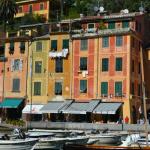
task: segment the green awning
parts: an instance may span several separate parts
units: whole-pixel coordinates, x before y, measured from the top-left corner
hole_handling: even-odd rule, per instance
[[[22,98],[5,98],[0,104],[0,108],[16,108],[20,105],[23,100]]]

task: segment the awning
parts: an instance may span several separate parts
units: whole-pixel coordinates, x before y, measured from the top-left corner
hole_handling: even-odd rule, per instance
[[[0,108],[16,108],[20,105],[23,100],[22,98],[5,98],[0,105]]]
[[[123,103],[114,103],[116,102],[112,103],[114,102],[111,103],[107,102],[109,103],[105,102],[104,103],[100,103],[94,110],[93,113],[98,114],[115,114],[116,112],[122,104]]]
[[[88,107],[89,103],[84,103],[86,102],[82,103],[84,102],[80,103],[82,102],[75,102],[73,103],[69,106],[69,107],[62,111],[63,113],[74,114],[86,114]]]
[[[63,107],[64,101],[52,101],[50,102],[49,102],[40,109],[41,112],[44,113],[58,113],[59,109]]]
[[[39,110],[44,106],[39,104],[34,104],[30,105],[32,104],[27,104],[22,111],[23,114],[41,114],[43,113]]]
[[[97,105],[102,101],[100,100],[91,100],[88,105],[87,112],[93,112],[93,110],[97,107],[95,106],[99,106]]]

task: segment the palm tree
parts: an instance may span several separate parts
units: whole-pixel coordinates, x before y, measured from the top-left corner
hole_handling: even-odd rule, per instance
[[[15,18],[14,17],[16,14],[18,10],[18,7],[15,0],[0,0],[0,19],[3,20],[4,26],[4,31],[6,34],[6,23],[11,21]]]

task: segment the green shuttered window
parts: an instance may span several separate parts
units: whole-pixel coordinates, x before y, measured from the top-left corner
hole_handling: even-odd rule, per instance
[[[69,40],[68,39],[64,39],[63,42],[63,50],[65,48],[69,48]]]
[[[122,96],[122,82],[115,82],[115,96]]]
[[[116,58],[116,71],[122,71],[122,59],[123,58],[120,57]]]
[[[108,71],[109,61],[109,59],[107,58],[103,58],[102,61],[102,72]]]
[[[129,26],[129,21],[123,21],[122,24],[122,28],[128,28]]]
[[[118,47],[122,46],[123,42],[123,37],[121,36],[116,36],[116,46]]]
[[[104,48],[109,47],[109,37],[103,37],[102,40],[102,47]]]
[[[63,59],[61,58],[56,58],[55,63],[55,72],[58,73],[62,73],[63,71]]]
[[[57,40],[51,40],[51,50],[53,50],[57,51]]]
[[[13,85],[12,89],[13,87],[12,91],[15,92],[19,92],[20,90],[20,79],[13,79]]]
[[[101,95],[103,96],[107,96],[108,94],[108,82],[101,82]]]
[[[87,80],[80,80],[80,93],[87,93]]]
[[[84,51],[85,50],[87,50],[88,44],[88,40],[86,39],[81,39],[81,45],[80,49]]]
[[[41,95],[41,82],[34,82],[34,96],[38,96]]]
[[[62,82],[55,82],[55,95],[62,95]]]
[[[115,22],[109,22],[108,27],[108,29],[115,29]]]
[[[80,60],[80,70],[87,70],[87,57],[81,57]]]
[[[36,42],[36,50],[37,52],[41,52],[42,50],[42,43],[43,42],[40,41]]]
[[[41,73],[42,71],[42,61],[35,61],[35,73]]]

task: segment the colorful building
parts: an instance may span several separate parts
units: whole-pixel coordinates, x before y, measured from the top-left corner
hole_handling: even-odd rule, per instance
[[[19,7],[18,12],[15,17],[18,18],[22,17],[26,14],[30,14],[29,13],[33,14],[37,14],[42,15],[47,21],[49,18],[49,0],[29,0],[31,1],[27,0],[17,0],[16,2],[18,6]]]
[[[3,87],[3,99],[1,104],[1,108],[5,109],[5,114],[7,114],[7,117],[10,118],[20,118],[21,116],[21,111],[24,106],[27,95],[27,74],[28,54],[28,39],[23,37],[15,37],[11,38],[6,38],[5,45],[5,56],[6,60],[3,68]]]
[[[62,100],[71,98],[72,91],[71,80],[71,75],[72,77],[71,70],[72,62],[71,60],[72,56],[70,40],[70,36],[69,32],[70,26],[70,22],[68,21],[63,22],[63,21],[58,24],[56,23],[50,24],[50,44],[48,64],[48,99],[50,100],[59,98],[62,99]]]
[[[80,101],[89,101],[92,99],[102,99],[102,101],[111,102],[123,102],[123,119],[128,115],[130,122],[136,123],[137,119],[141,116],[139,110],[142,106],[142,97],[141,58],[140,53],[144,40],[144,36],[146,32],[144,28],[146,23],[145,20],[146,15],[141,12],[137,13],[124,13],[105,15],[103,14],[99,16],[89,17],[83,17],[79,19],[73,24],[73,28],[79,30],[73,30],[77,33],[72,34],[73,68],[73,79],[72,77],[73,85],[73,97]]]

